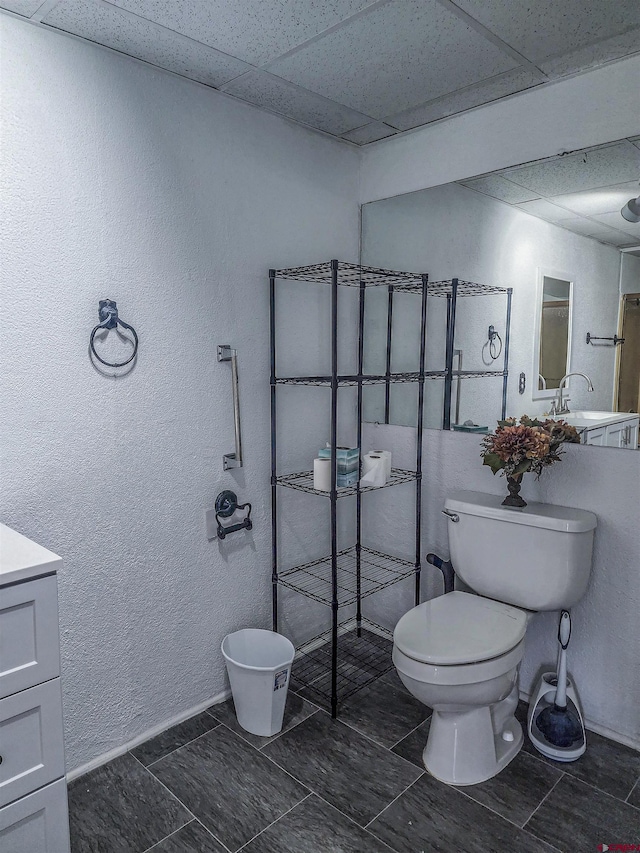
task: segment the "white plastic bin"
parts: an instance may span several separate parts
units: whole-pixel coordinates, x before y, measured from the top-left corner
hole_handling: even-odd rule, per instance
[[[223,640],[221,649],[226,662],[238,723],[247,731],[260,736],[271,736],[281,731],[292,662],[295,654],[294,646],[286,637],[271,631],[259,629],[244,629],[228,635]]]

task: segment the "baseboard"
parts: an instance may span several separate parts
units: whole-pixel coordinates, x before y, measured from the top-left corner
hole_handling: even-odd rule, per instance
[[[219,704],[227,700],[231,695],[231,690],[227,689],[213,697],[145,731],[130,741],[115,748],[68,772],[66,778],[68,783],[103,765],[176,725],[202,712],[213,705]]]
[[[616,742],[636,750],[640,752],[640,739],[631,738],[594,721],[584,716],[584,722],[586,729]],[[520,698],[525,702],[529,703],[531,695],[520,690]]]

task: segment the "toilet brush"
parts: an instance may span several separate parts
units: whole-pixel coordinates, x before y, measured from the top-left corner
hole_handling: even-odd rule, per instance
[[[537,727],[551,746],[569,748],[583,738],[583,731],[581,722],[573,706],[568,706],[567,699],[567,670],[566,653],[571,633],[571,618],[568,611],[562,610],[558,632],[558,641],[560,646],[558,655],[556,692],[553,704],[540,711],[535,721]]]

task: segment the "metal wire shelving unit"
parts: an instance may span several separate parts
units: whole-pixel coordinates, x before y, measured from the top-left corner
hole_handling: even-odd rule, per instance
[[[273,630],[278,631],[278,589],[283,586],[331,608],[331,628],[298,647],[292,673],[292,684],[301,694],[330,707],[333,717],[337,716],[339,703],[391,668],[392,635],[362,615],[362,600],[402,580],[413,579],[415,603],[420,603],[422,446],[425,383],[434,379],[444,380],[443,429],[450,429],[451,387],[456,378],[503,377],[503,418],[506,404],[511,290],[460,280],[429,282],[427,274],[388,270],[333,260],[325,263],[270,271],[271,427],[272,569]],[[336,464],[338,393],[340,387],[357,388],[357,447],[362,448],[363,387],[383,384],[386,388],[386,419],[388,423],[390,386],[397,383],[414,383],[417,388],[417,422],[415,470],[394,469],[385,487],[355,485],[338,489]],[[331,373],[327,375],[281,377],[276,374],[276,283],[278,279],[328,285],[331,290]],[[332,449],[331,490],[327,493],[314,490],[312,471],[281,474],[277,470],[277,430],[276,399],[279,385],[327,387],[330,391],[330,442]],[[507,293],[507,312],[503,370],[453,371],[456,304],[459,297]],[[297,566],[281,568],[278,550],[278,489],[287,488],[328,499],[330,507],[330,551],[322,557]],[[403,559],[366,547],[362,542],[362,500],[366,493],[413,482],[415,490],[415,552],[412,559]],[[420,331],[418,371],[398,373],[391,372],[391,348],[394,293],[414,293],[420,297]],[[386,373],[372,376],[363,372],[365,299],[367,288],[383,286],[388,290],[388,320]],[[343,375],[338,372],[338,291],[343,286],[359,288],[358,353],[356,374]],[[425,371],[428,297],[447,298],[446,359],[445,370]],[[339,551],[337,539],[337,500],[353,496],[356,501],[355,543]],[[355,608],[355,614],[340,621],[340,608]]]

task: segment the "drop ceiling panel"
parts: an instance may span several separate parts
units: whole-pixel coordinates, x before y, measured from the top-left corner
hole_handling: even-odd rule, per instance
[[[355,129],[343,134],[343,138],[361,145],[386,138],[396,133],[396,129],[382,122],[376,121]]]
[[[538,67],[553,80],[570,74],[574,74],[632,54],[640,50],[640,30],[635,29],[627,33],[609,38],[556,57],[540,62]]]
[[[640,159],[637,148],[626,141],[585,153],[581,152],[514,169],[505,170],[504,174],[508,179],[545,197],[552,197],[563,194],[628,182],[636,180],[640,169]]]
[[[552,203],[545,199],[539,199],[518,204],[517,207],[523,211],[539,217],[553,223],[562,223],[562,220],[575,219],[575,214]]]
[[[262,65],[371,4],[372,0],[274,0],[179,0],[109,0],[114,4],[229,54],[255,65]]]
[[[538,198],[536,194],[517,185],[500,175],[489,175],[468,181],[462,182],[462,185],[469,188],[503,201],[513,204],[527,201]]]
[[[268,68],[271,72],[318,93],[379,119],[513,68],[515,61],[433,0],[392,0],[305,47],[288,57],[276,61]]]
[[[498,75],[471,86],[385,118],[388,123],[401,130],[407,130],[504,97],[540,84],[539,78],[527,68],[519,68]]]
[[[640,27],[640,3],[636,0],[569,0],[494,0],[455,0],[457,5],[533,62],[564,54]]]
[[[615,228],[637,239],[640,238],[640,222],[636,223],[631,223],[624,219],[619,212],[612,212],[599,215],[592,217],[595,221],[603,225]]]
[[[131,14],[100,0],[63,0],[45,16],[44,23],[90,40],[195,80],[217,87],[246,71],[248,67],[246,63]]]
[[[621,209],[631,197],[637,197],[640,193],[640,187],[638,182],[630,182],[613,187],[607,187],[553,197],[553,202],[577,214],[584,216],[591,216],[613,212],[618,215]]]
[[[332,134],[339,135],[370,122],[369,117],[313,93],[263,71],[255,70],[235,79],[224,87],[225,92],[252,103]]]
[[[43,4],[44,0],[1,0],[0,4],[0,8],[28,17],[34,14]]]

